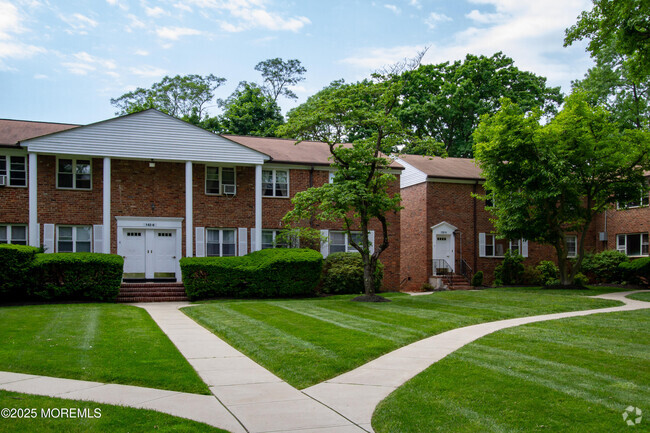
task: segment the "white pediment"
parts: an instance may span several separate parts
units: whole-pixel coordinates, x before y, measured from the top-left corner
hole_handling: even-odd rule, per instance
[[[433,234],[453,234],[456,229],[457,231],[457,227],[454,226],[445,221],[442,222],[437,224],[431,227]]]

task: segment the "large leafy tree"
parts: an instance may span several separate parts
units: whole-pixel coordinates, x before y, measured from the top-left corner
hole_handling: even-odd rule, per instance
[[[650,132],[634,129],[621,130],[610,114],[602,107],[589,105],[586,95],[578,92],[568,98],[562,111],[547,123],[541,122],[542,114],[538,109],[528,112],[507,99],[496,114],[484,117],[474,135],[476,142],[475,157],[486,179],[485,188],[490,191],[494,205],[488,208],[495,217],[494,223],[498,233],[509,239],[524,238],[553,246],[557,254],[561,284],[571,284],[583,261],[585,236],[595,216],[618,201],[628,201],[633,197],[638,197],[647,188],[643,172],[649,166]],[[566,233],[578,233],[578,255],[574,264],[567,260]]]
[[[212,74],[205,76],[192,74],[183,76],[177,75],[173,77],[166,76],[159,82],[153,84],[150,89],[138,88],[131,92],[126,93],[117,98],[111,99],[111,104],[118,108],[116,115],[123,115],[141,111],[151,108],[155,108],[173,116],[187,120],[193,119],[195,123],[207,117],[206,109],[208,105],[214,98],[214,91],[223,84],[226,80]]]
[[[254,83],[242,82],[229,98],[222,103],[224,110],[223,114],[219,117],[218,128],[222,132],[240,135],[248,135],[270,137],[276,136],[276,130],[284,121],[278,104],[263,92],[261,88]]]
[[[293,200],[294,209],[285,216],[285,221],[289,227],[304,227],[304,222],[313,219],[342,221],[352,246],[360,253],[364,266],[364,299],[375,299],[375,270],[380,256],[390,245],[387,215],[400,209],[400,194],[389,194],[389,186],[396,178],[388,171],[391,160],[386,156],[394,147],[403,142],[406,132],[394,113],[399,104],[403,81],[398,77],[383,78],[375,75],[376,80],[347,84],[340,81],[334,83],[289,113],[289,121],[279,130],[283,135],[303,139],[317,140],[327,143],[330,149],[332,164],[336,171],[333,182],[298,193]],[[378,220],[382,228],[381,237],[376,236],[376,244],[372,253],[368,232],[369,223],[373,220]],[[351,235],[352,230],[361,230],[361,241],[356,243]]]
[[[472,135],[482,115],[496,112],[501,98],[506,97],[517,103],[526,110],[539,106],[547,113],[554,113],[562,100],[559,87],[551,88],[546,85],[546,78],[521,70],[514,66],[513,60],[499,52],[490,57],[469,55],[462,61],[432,65],[422,65],[418,69],[405,72],[404,77],[403,103],[399,110],[398,116],[419,138],[428,137],[443,144],[449,156],[460,157],[472,157]],[[404,149],[404,153],[431,154],[431,147],[413,144]]]
[[[297,99],[297,96],[289,87],[297,84],[305,79],[306,68],[302,66],[300,61],[296,59],[290,59],[286,61],[280,58],[273,58],[260,62],[255,66],[255,70],[260,72],[264,80],[263,88],[273,101],[277,101],[278,97],[281,95],[290,99]]]

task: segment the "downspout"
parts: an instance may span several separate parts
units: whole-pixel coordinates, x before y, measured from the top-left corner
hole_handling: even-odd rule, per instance
[[[473,237],[474,241],[473,256],[473,268],[474,272],[478,272],[477,263],[478,236],[477,227],[477,200],[474,196],[473,203]],[[479,181],[476,181],[473,187],[473,193],[475,196],[477,192],[477,188]]]

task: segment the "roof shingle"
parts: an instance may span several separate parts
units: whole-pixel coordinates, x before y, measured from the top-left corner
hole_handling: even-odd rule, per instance
[[[54,123],[18,120],[0,119],[0,145],[5,146],[18,146],[18,142],[24,140],[77,127],[80,125],[70,124]]]
[[[427,177],[434,178],[462,179],[473,180],[484,180],[481,174],[480,168],[476,166],[474,159],[460,158],[446,158],[417,155],[400,155],[400,159],[411,165],[417,169],[425,173]]]

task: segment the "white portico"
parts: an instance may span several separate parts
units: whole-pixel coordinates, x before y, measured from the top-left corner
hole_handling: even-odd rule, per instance
[[[433,259],[432,274],[437,275],[441,269],[448,269],[451,273],[455,272],[455,232],[458,228],[444,221],[431,227],[432,235],[432,257]]]

